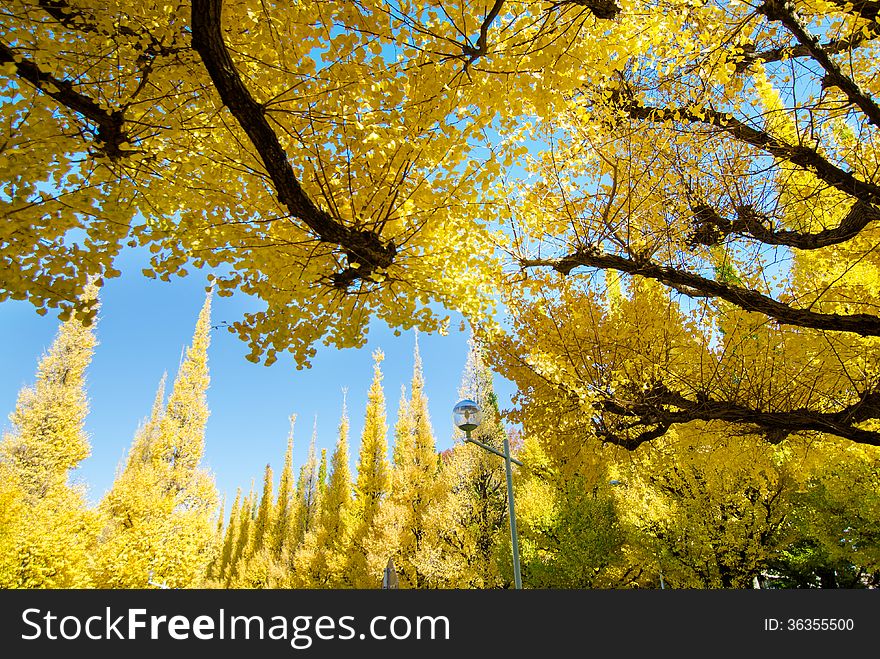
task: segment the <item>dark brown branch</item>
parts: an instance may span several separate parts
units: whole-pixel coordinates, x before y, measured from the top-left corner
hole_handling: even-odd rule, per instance
[[[479,34],[475,48],[468,43],[462,46],[463,53],[469,57],[469,63],[473,63],[478,58],[488,53],[488,32],[492,24],[500,12],[504,4],[505,0],[496,0],[480,27]]]
[[[73,84],[65,80],[60,80],[43,71],[34,63],[16,54],[5,43],[0,43],[0,64],[15,63],[17,76],[26,81],[57,102],[87,119],[97,126],[96,134],[98,146],[111,160],[116,160],[124,156],[126,152],[121,149],[122,144],[128,142],[128,137],[124,129],[124,113],[119,110],[107,110],[98,105],[92,98],[86,96],[75,90]]]
[[[861,109],[870,124],[880,125],[880,107],[865,93],[858,86],[854,81],[843,73],[840,68],[801,23],[792,11],[793,7],[787,0],[766,0],[758,7],[758,11],[772,21],[779,21],[809,52],[812,58],[818,62],[826,72],[824,84],[837,87],[844,93],[849,101]]]
[[[829,0],[842,11],[869,21],[855,33],[844,39],[837,39],[824,43],[816,44],[825,54],[832,55],[850,51],[866,42],[877,38],[880,34],[880,22],[878,22],[878,10],[880,2],[873,1],[851,2],[847,0]],[[736,73],[744,73],[755,61],[776,62],[788,59],[811,56],[811,51],[806,45],[802,44],[781,47],[755,52],[754,44],[744,44],[742,47],[744,52],[736,65]]]
[[[97,30],[93,23],[89,20],[85,20],[81,11],[70,7],[69,3],[64,0],[39,0],[38,4],[46,13],[68,29],[86,32],[96,32]]]
[[[868,204],[880,204],[880,186],[860,180],[853,175],[830,162],[814,149],[800,145],[794,146],[776,138],[765,132],[751,127],[728,114],[709,109],[703,109],[699,115],[687,109],[667,108],[659,108],[642,105],[618,92],[614,98],[617,106],[632,118],[657,122],[672,121],[684,121],[716,127],[721,129],[736,139],[756,147],[778,158],[800,166],[811,171],[820,179],[829,185]]]
[[[858,16],[867,20],[876,21],[880,15],[880,2],[873,0],[830,0],[831,3],[837,6],[840,10],[855,16]]]
[[[558,259],[521,259],[521,267],[550,267],[567,276],[575,267],[586,267],[615,270],[656,280],[691,297],[716,297],[727,301],[747,311],[762,313],[783,324],[822,330],[850,332],[863,336],[880,336],[880,317],[868,314],[855,314],[847,315],[820,313],[804,309],[794,308],[756,291],[742,287],[705,278],[698,275],[673,268],[662,266],[647,260],[636,260],[593,250],[580,250]]]
[[[222,0],[192,0],[192,46],[199,54],[222,100],[247,135],[259,154],[281,202],[291,214],[301,220],[318,235],[321,241],[336,244],[344,249],[351,266],[333,276],[333,285],[344,289],[356,280],[366,278],[378,268],[388,268],[396,255],[396,247],[392,241],[383,242],[377,233],[354,229],[338,222],[328,213],[318,207],[302,188],[284,150],[266,118],[264,107],[255,100],[244,84],[224,43],[221,26]]]
[[[604,418],[597,425],[598,435],[605,441],[630,449],[662,435],[674,424],[696,421],[721,421],[758,427],[771,441],[778,442],[793,432],[814,431],[832,434],[858,443],[880,446],[880,433],[854,427],[856,423],[880,417],[880,393],[865,393],[854,403],[836,412],[822,412],[805,408],[773,412],[755,409],[728,401],[717,401],[704,397],[692,400],[657,383],[634,401],[622,402],[611,398],[596,405],[600,411],[624,418],[619,422]],[[652,426],[631,437],[625,432],[639,426]]]
[[[693,207],[695,228],[690,243],[710,246],[720,244],[728,235],[736,233],[756,239],[766,244],[787,246],[805,250],[817,249],[841,243],[851,239],[857,235],[870,223],[880,220],[880,212],[875,207],[858,199],[837,227],[822,230],[815,233],[805,233],[788,230],[775,230],[769,226],[771,221],[750,207],[737,207],[737,219],[730,220],[720,215],[716,209],[706,204],[700,204]]]
[[[143,50],[145,54],[153,56],[169,55],[177,52],[178,47],[164,44],[157,39],[145,29],[140,30],[124,25],[116,25],[112,31],[104,29],[99,29],[95,17],[86,13],[80,9],[71,7],[67,0],[38,0],[38,6],[61,25],[71,30],[86,33],[97,33],[112,37],[121,36],[129,38],[134,47]],[[184,35],[182,31],[174,36],[173,40],[177,41]]]
[[[615,18],[621,11],[621,7],[617,4],[615,0],[558,0],[549,8],[553,10],[565,5],[576,5],[587,8],[596,18],[609,20]]]
[[[803,45],[786,46],[755,52],[753,44],[747,44],[742,46],[744,53],[738,60],[736,64],[736,73],[743,73],[751,66],[758,61],[765,62],[774,62],[810,56],[810,51]],[[864,35],[860,34],[847,39],[829,41],[818,46],[827,54],[836,54],[850,51],[869,40]],[[875,26],[876,33],[872,37],[880,36],[880,26]]]

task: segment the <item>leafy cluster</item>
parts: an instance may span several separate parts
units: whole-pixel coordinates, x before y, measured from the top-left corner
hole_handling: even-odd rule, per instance
[[[67,320],[39,365],[36,385],[23,389],[0,448],[0,547],[0,586],[8,588],[194,588],[378,588],[390,562],[402,588],[506,588],[514,583],[503,460],[474,444],[456,440],[452,449],[437,453],[417,343],[409,395],[403,391],[390,447],[379,350],[376,354],[354,474],[349,467],[349,417],[344,403],[335,447],[329,457],[313,430],[307,458],[296,473],[293,463],[294,414],[277,490],[272,468],[267,464],[261,492],[237,493],[228,515],[220,508],[212,475],[200,465],[206,440],[210,295],[167,399],[163,377],[150,416],[139,429],[112,487],[92,509],[70,476],[89,448],[83,429],[87,411],[84,374],[96,342],[93,329]],[[555,398],[541,405],[534,396],[523,405],[524,436],[504,425],[482,346],[472,340],[460,393],[480,403],[485,418],[472,437],[484,445],[502,447],[506,435],[524,465],[514,473],[523,583],[532,588],[639,588],[848,587],[876,586],[880,567],[876,533],[880,512],[879,456],[874,448],[827,437],[818,442],[791,437],[773,446],[756,434],[735,434],[720,421],[683,425],[633,450],[579,435],[578,426],[563,419],[545,424],[547,409],[559,409]]]
[[[626,0],[359,2],[9,0],[0,16],[0,299],[28,299],[41,314],[54,307],[86,337],[99,305],[86,286],[116,275],[120,251],[141,246],[153,255],[145,276],[166,279],[207,267],[218,295],[249,294],[263,305],[229,327],[250,345],[249,359],[270,364],[285,350],[306,367],[318,344],[362,347],[370,317],[397,329],[443,330],[445,308],[457,308],[478,331],[486,363],[519,388],[509,420],[520,424],[530,465],[517,478],[523,514],[523,567],[533,585],[643,585],[739,587],[757,578],[795,586],[876,582],[876,450],[880,443],[880,309],[879,7],[875,0]],[[375,378],[357,475],[346,472],[348,421],[344,416],[333,455],[313,453],[296,480],[286,466],[277,498],[267,471],[262,498],[251,493],[234,506],[210,577],[217,583],[370,585],[393,553],[406,587],[509,584],[497,461],[465,444],[437,458],[418,358],[409,396],[403,395],[388,464],[383,396]],[[87,354],[57,377],[58,350],[19,401],[1,461],[8,519],[37,514],[36,493],[60,512],[82,509],[64,478],[88,448],[81,435],[84,399],[76,389]],[[119,480],[117,510],[145,520],[129,478],[167,488],[166,515],[207,510],[210,490],[198,474],[200,412],[189,430],[174,429],[181,410],[195,409],[203,376],[195,365],[153,416]],[[76,532],[48,544],[13,535],[0,538],[33,570],[13,583],[75,584],[88,577],[75,558],[44,568],[56,549],[68,555],[100,520],[71,514]],[[490,412],[484,441],[496,443],[504,427],[491,395],[472,390]],[[102,527],[101,537],[122,537],[126,520]],[[187,561],[204,557],[194,531]],[[169,445],[162,433],[173,432],[189,439]],[[484,378],[473,360],[466,381]],[[867,502],[854,512],[855,492]]]

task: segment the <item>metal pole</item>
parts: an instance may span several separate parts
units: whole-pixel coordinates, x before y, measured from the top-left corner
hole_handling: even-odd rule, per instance
[[[512,542],[513,564],[516,589],[521,589],[522,585],[520,569],[518,539],[516,524],[512,483],[512,472],[510,451],[508,439],[505,433],[503,440],[505,459],[507,486],[509,513],[510,527]]]
[[[473,439],[469,437],[469,433],[465,440],[465,441],[476,445],[487,451],[506,459],[508,457],[503,452],[496,449],[488,445]],[[523,466],[523,463],[516,458],[510,457],[511,462],[520,466]]]
[[[466,441],[474,444],[505,459],[507,492],[512,549],[515,589],[522,589],[522,584],[519,555],[518,538],[516,523],[512,482],[512,471],[511,462],[522,466],[523,462],[511,457],[509,443],[506,433],[503,439],[503,452],[471,438],[469,430],[465,430]]]

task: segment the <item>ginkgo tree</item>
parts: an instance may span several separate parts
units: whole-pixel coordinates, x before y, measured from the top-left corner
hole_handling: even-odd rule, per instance
[[[438,78],[430,45],[434,37],[405,20],[405,7],[373,3],[175,1],[171,2],[97,2],[74,0],[15,0],[4,4],[0,43],[0,106],[3,227],[0,278],[2,298],[29,299],[41,313],[54,306],[88,321],[95,311],[73,297],[89,277],[105,278],[120,275],[114,261],[124,246],[147,245],[154,258],[145,275],[167,279],[207,265],[215,270],[219,296],[238,290],[261,299],[266,308],[231,325],[252,346],[251,359],[273,362],[278,352],[291,350],[302,367],[319,339],[339,346],[362,345],[368,318],[376,314],[393,326],[439,330],[444,320],[431,309],[431,302],[476,308],[486,269],[474,248],[487,245],[487,235],[473,219],[481,214],[475,188],[489,184],[491,155],[468,158],[481,128],[456,113],[474,102],[465,86],[445,86],[446,74]]]
[[[495,335],[495,359],[519,385],[527,423],[535,429],[561,426],[576,451],[578,432],[630,449],[663,436],[676,424],[719,421],[745,426],[777,444],[794,433],[820,433],[874,446],[880,444],[877,353],[878,313],[876,126],[878,120],[876,46],[878,5],[871,2],[766,2],[613,3],[613,17],[588,16],[589,2],[556,3],[558,13],[578,20],[556,26],[555,66],[541,68],[542,102],[528,126],[529,154],[522,156],[529,177],[508,186],[512,227],[505,233],[511,266],[504,293],[512,319],[507,336]],[[578,79],[568,88],[557,81]]]
[[[879,189],[876,170],[878,4],[873,0],[670,0],[623,0],[360,2],[171,1],[9,0],[0,21],[3,234],[0,268],[2,294],[88,319],[94,310],[74,297],[88,276],[117,276],[116,256],[125,245],[143,245],[154,255],[146,275],[166,278],[208,266],[220,296],[238,291],[261,299],[263,307],[230,325],[251,347],[250,359],[271,363],[285,350],[306,366],[320,340],[340,347],[362,345],[371,316],[398,328],[441,329],[439,304],[459,309],[475,323],[487,322],[496,296],[506,304],[514,325],[493,359],[516,380],[518,367],[530,369],[555,386],[562,405],[579,406],[586,431],[631,449],[661,436],[676,423],[723,421],[749,425],[777,443],[793,432],[818,432],[876,446],[878,413],[876,218]],[[650,346],[634,331],[616,341],[608,302],[617,292],[627,300],[641,299],[675,336],[657,335]],[[575,320],[580,345],[559,354],[545,335],[526,343],[523,320],[534,312],[552,326]],[[644,309],[632,303],[626,312],[639,321]],[[540,314],[548,303],[558,315]]]
[[[14,411],[8,416],[12,427],[3,432],[0,444],[0,500],[3,510],[0,520],[0,545],[4,549],[0,563],[0,588],[85,588],[93,585],[88,566],[96,544],[100,522],[94,512],[85,508],[85,485],[74,480],[74,471],[92,452],[85,421],[89,408],[86,386],[86,374],[97,343],[94,327],[83,327],[81,323],[69,319],[59,327],[52,345],[40,359],[34,384],[20,389]],[[88,286],[85,293],[98,304],[96,287]]]

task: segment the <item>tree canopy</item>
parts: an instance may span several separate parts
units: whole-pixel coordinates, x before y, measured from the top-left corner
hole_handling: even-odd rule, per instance
[[[546,413],[572,429],[630,449],[660,437],[676,424],[717,421],[748,425],[776,443],[793,433],[823,433],[865,444],[879,444],[877,223],[880,188],[876,163],[878,2],[835,0],[616,0],[377,2],[336,3],[199,0],[172,3],[80,0],[10,0],[3,11],[0,56],[2,95],[0,294],[89,320],[96,310],[76,294],[88,279],[118,276],[116,260],[124,246],[146,246],[154,256],[145,274],[165,279],[207,266],[221,296],[245,292],[265,305],[230,325],[251,347],[250,359],[271,363],[285,350],[306,366],[319,341],[341,347],[362,345],[372,316],[396,328],[442,329],[444,306],[487,328],[491,361],[519,384],[528,424]],[[502,303],[511,323],[500,331],[490,321],[496,303]]]

